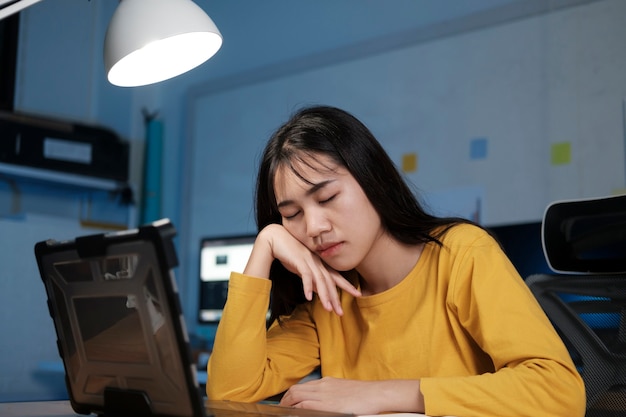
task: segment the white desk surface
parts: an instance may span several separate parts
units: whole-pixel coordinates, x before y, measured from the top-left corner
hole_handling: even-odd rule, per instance
[[[33,402],[22,402],[0,403],[0,417],[70,417],[83,416],[75,413],[71,407],[69,401],[37,401]],[[399,413],[397,414],[385,414],[384,417],[425,417],[425,414]],[[380,416],[358,416],[361,417],[382,417]]]
[[[73,417],[77,416],[71,407],[69,401],[41,401],[39,402],[24,402],[0,403],[0,416],[5,417]]]

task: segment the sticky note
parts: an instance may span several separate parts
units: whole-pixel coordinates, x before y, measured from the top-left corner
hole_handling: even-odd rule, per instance
[[[487,138],[475,138],[470,141],[470,159],[474,160],[481,159],[486,159],[488,152],[488,142]]]
[[[402,171],[406,173],[409,173],[417,171],[418,159],[417,154],[415,153],[407,153],[402,155]]]
[[[560,142],[552,144],[551,149],[551,165],[565,165],[571,163],[571,142]]]

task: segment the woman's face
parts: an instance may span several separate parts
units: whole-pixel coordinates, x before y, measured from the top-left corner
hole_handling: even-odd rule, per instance
[[[303,161],[292,161],[297,174],[289,167],[284,165],[278,169],[274,181],[276,200],[282,219],[282,223],[286,230],[313,252],[317,253],[326,264],[338,271],[345,271],[357,268],[370,253],[376,242],[384,233],[379,216],[358,183],[345,167],[337,165],[331,158],[324,155],[304,156]]]

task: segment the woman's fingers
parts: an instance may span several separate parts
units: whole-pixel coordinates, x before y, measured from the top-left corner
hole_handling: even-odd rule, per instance
[[[340,288],[354,296],[359,297],[361,296],[361,292],[356,288],[338,272],[328,267],[323,263],[323,283],[326,290],[324,294],[318,293],[327,310],[333,310],[342,316],[343,312],[337,288]]]
[[[330,270],[321,261],[313,262],[313,265],[307,265],[306,271],[299,273],[303,282],[303,286],[305,290],[305,296],[309,290],[316,292],[325,309],[329,311],[333,311],[340,315],[343,314],[334,275],[341,277],[335,270]]]
[[[341,305],[337,288],[334,280],[331,276],[331,272],[324,268],[322,275],[322,283],[325,289],[325,299],[321,299],[321,295],[319,295],[326,310],[333,311],[339,315],[343,315],[343,311]]]
[[[335,281],[336,286],[346,291],[352,295],[356,297],[360,297],[362,294],[354,285],[344,278],[341,274],[337,274],[337,278],[336,276]]]

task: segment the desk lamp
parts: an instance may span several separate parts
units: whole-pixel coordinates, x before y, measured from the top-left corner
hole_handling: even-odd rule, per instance
[[[212,20],[202,9],[191,0],[121,0],[109,24],[104,41],[104,65],[109,82],[118,86],[127,87],[147,85],[173,78],[198,66],[210,58],[221,48],[222,36]],[[42,0],[0,0],[0,19],[4,18]]]
[[[122,0],[111,19],[104,42],[104,63],[108,79],[112,84],[125,87],[146,85],[158,82],[177,76],[194,68],[206,61],[218,51],[222,43],[222,36],[210,17],[191,0]]]

